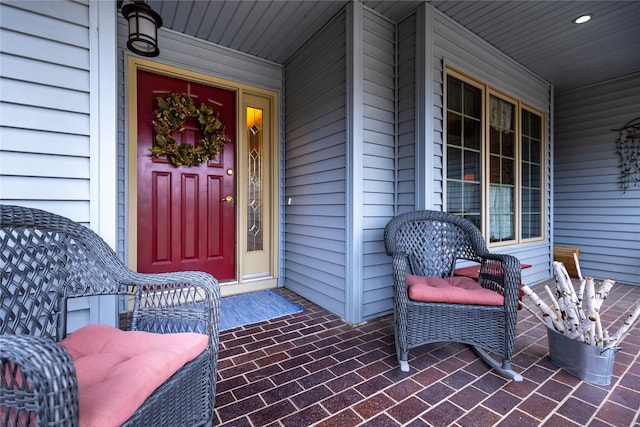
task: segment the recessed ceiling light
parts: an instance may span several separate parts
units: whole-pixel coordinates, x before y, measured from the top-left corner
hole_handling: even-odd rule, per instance
[[[591,20],[592,16],[591,14],[587,14],[579,16],[573,20],[573,23],[578,24],[582,24],[587,22]]]

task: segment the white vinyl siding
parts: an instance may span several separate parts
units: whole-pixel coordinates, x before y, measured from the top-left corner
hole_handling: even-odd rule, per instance
[[[67,217],[91,227],[110,244],[115,244],[114,184],[115,166],[108,154],[115,146],[112,130],[115,121],[114,92],[115,83],[114,58],[115,11],[113,5],[101,2],[55,0],[51,1],[13,1],[0,3],[0,87],[0,202],[44,209]],[[115,298],[95,298],[69,301],[69,330],[73,330],[89,322],[115,324]]]
[[[388,314],[392,309],[392,293],[389,258],[384,251],[383,230],[395,213],[396,189],[396,29],[394,24],[360,4],[354,4],[347,12],[341,14],[318,34],[285,66],[286,96],[286,200],[292,203],[286,207],[285,282],[287,287],[354,323]],[[350,132],[344,119],[349,116],[354,127]],[[317,60],[317,51],[325,52],[322,62]],[[355,92],[347,95],[347,88]],[[349,51],[353,58],[344,56]]]
[[[417,65],[416,51],[417,47],[416,15],[413,14],[398,25],[397,55],[398,59],[397,74],[398,97],[397,108],[398,131],[397,150],[397,168],[396,183],[397,189],[396,214],[416,210],[416,204],[416,131],[417,111],[416,107],[417,77],[416,69]]]
[[[363,229],[362,233],[363,245],[363,259],[362,314],[363,320],[374,319],[393,310],[392,288],[388,286],[390,277],[388,265],[390,260],[385,251],[383,236],[385,226],[395,213],[395,201],[396,111],[396,88],[395,25],[366,8],[363,12],[363,112],[363,182],[362,186],[363,192]],[[360,233],[355,233],[354,238],[359,238]]]
[[[0,5],[0,26],[2,74],[0,78],[1,91],[0,116],[0,198],[3,203],[17,204],[50,210],[86,224],[90,223],[91,176],[90,163],[90,30],[88,2],[44,1],[4,2]]]
[[[285,66],[285,201],[285,283],[288,288],[340,316],[345,317],[346,267],[346,190],[347,186],[346,167],[346,49],[345,12],[341,13],[309,41]]]
[[[597,279],[611,279],[623,283],[640,285],[640,184],[631,184],[624,193],[620,184],[620,159],[616,151],[616,140],[619,134],[612,129],[619,129],[640,115],[640,73],[628,77],[557,95],[556,99],[554,187],[555,206],[554,217],[555,244],[579,247],[581,251],[580,263],[583,274],[592,276]]]

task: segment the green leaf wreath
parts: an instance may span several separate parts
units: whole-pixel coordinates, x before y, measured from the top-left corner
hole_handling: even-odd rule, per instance
[[[155,112],[155,119],[152,123],[155,131],[155,137],[153,145],[150,150],[154,156],[166,155],[167,159],[175,166],[196,166],[208,160],[216,157],[224,147],[225,143],[230,141],[230,137],[224,132],[224,125],[212,108],[201,102],[198,107],[191,97],[175,93],[172,93],[165,98],[157,97],[158,108]],[[200,144],[196,146],[189,144],[178,144],[172,135],[176,132],[183,132],[185,120],[190,117],[194,118],[198,123],[201,136]]]

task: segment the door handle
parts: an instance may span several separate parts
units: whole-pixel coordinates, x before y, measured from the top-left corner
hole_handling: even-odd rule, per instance
[[[233,203],[234,202],[234,198],[230,195],[229,195],[222,199],[221,198],[221,202]]]

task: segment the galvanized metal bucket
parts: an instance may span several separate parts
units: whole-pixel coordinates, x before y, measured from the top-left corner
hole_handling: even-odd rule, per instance
[[[612,376],[615,356],[617,349],[610,349],[604,350],[599,347],[586,344],[567,337],[551,329],[547,328],[548,343],[551,362],[558,367],[584,381],[597,385],[610,385]]]

